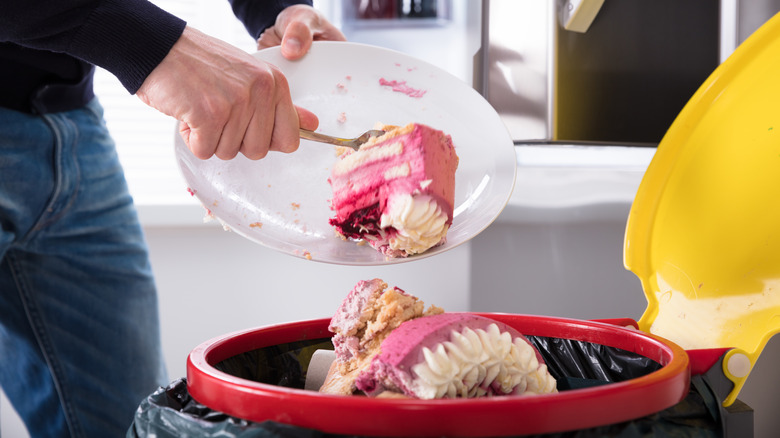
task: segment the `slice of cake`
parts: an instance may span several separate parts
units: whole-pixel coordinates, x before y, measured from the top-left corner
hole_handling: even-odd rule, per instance
[[[350,292],[331,319],[329,330],[334,333],[332,340],[335,348],[337,360],[333,363],[328,378],[319,391],[336,394],[351,395],[356,390],[355,382],[359,374],[369,367],[373,358],[379,351],[379,347],[387,336],[403,322],[426,315],[443,313],[442,309],[432,306],[426,310],[424,302],[398,288],[389,288],[385,282],[379,279],[374,279],[369,281],[360,281]]]
[[[503,323],[477,315],[462,313],[445,313],[435,305],[424,311],[424,302],[396,288],[389,288],[381,279],[360,282],[348,295],[332,319],[329,328],[333,333],[336,358],[320,391],[325,393],[349,395],[359,391],[369,396],[384,397],[408,397],[424,399],[491,396],[496,395],[549,393],[557,391],[555,379],[550,375],[540,355],[521,333]]]
[[[412,123],[404,127],[381,126],[377,128],[385,131],[384,135],[373,138],[357,151],[346,151],[333,166],[329,180],[333,191],[331,206],[336,215],[328,221],[344,239],[366,240],[371,246],[390,257],[403,257],[420,253],[444,243],[453,218],[455,178],[458,161],[450,136],[425,125]]]

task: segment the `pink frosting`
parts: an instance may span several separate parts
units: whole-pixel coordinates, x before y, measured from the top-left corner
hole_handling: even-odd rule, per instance
[[[379,83],[382,86],[386,86],[390,87],[393,91],[402,93],[415,98],[421,98],[426,94],[427,90],[416,89],[411,87],[407,85],[406,81],[388,80],[384,78],[380,78]]]

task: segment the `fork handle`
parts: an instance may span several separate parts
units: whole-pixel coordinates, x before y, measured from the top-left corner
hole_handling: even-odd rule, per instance
[[[327,135],[299,128],[300,138],[309,140],[341,146],[351,147],[352,139],[346,139]]]

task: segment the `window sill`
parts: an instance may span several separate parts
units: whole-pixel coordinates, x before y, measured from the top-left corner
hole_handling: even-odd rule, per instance
[[[219,222],[206,220],[206,209],[196,201],[186,203],[151,204],[140,202],[136,202],[136,206],[141,224],[145,227],[183,227],[206,226],[219,226]]]
[[[623,147],[619,146],[596,146],[516,145],[518,167],[515,188],[507,205],[497,221],[511,223],[534,222],[548,222],[625,219],[643,176],[655,152],[656,148]]]

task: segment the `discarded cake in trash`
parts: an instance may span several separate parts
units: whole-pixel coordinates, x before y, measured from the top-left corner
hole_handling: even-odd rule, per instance
[[[386,131],[384,135],[370,139],[358,151],[346,150],[333,166],[329,180],[333,193],[330,207],[336,214],[328,221],[344,239],[363,239],[379,251],[390,257],[403,257],[420,253],[444,243],[453,218],[455,177],[458,159],[450,136],[425,125],[413,123],[403,127],[380,125],[376,128]]]
[[[349,293],[332,318],[328,329],[335,334],[332,339],[337,359],[332,365],[331,369],[320,391],[335,394],[351,395],[356,390],[355,382],[361,372],[367,369],[386,337],[403,322],[426,315],[443,313],[443,309],[432,306],[426,311],[422,301],[396,288],[390,288],[380,278],[367,281],[360,281]]]
[[[397,288],[387,288],[387,284],[378,279],[360,282],[350,293],[332,319],[329,329],[335,333],[333,340],[337,356],[320,392],[349,395],[361,390],[367,396],[430,399],[549,393],[556,392],[556,384],[539,354],[518,331],[500,322],[481,316],[463,313],[445,313],[434,305],[425,311],[423,302]]]

